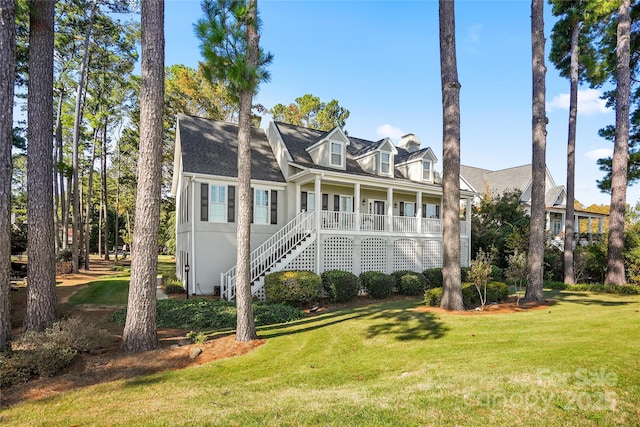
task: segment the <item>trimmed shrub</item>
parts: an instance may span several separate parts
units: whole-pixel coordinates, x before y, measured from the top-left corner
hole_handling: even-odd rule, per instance
[[[265,289],[267,302],[276,303],[282,303],[297,306],[303,305],[317,300],[322,284],[321,276],[309,271],[282,271],[269,274],[265,277]]]
[[[235,303],[199,298],[193,298],[188,300],[182,299],[166,299],[157,301],[157,326],[182,329],[197,330],[215,330],[234,329],[237,324],[237,311]],[[277,323],[284,323],[302,318],[305,314],[300,310],[285,304],[273,304],[262,302],[253,302],[254,319],[257,327]],[[120,324],[124,324],[126,317],[126,307],[112,314],[112,320]]]
[[[443,290],[440,286],[439,288],[434,288],[428,289],[425,293],[425,302],[427,306],[440,306],[442,297]]]
[[[404,295],[418,295],[424,292],[427,286],[426,279],[422,274],[411,271],[400,271],[392,274],[395,280],[395,285],[398,292]]]
[[[492,270],[491,275],[494,281],[501,281],[505,278],[504,277],[503,269],[495,265],[492,265],[491,268]]]
[[[432,268],[426,270],[422,273],[425,277],[427,282],[427,286],[430,288],[442,288],[443,284],[443,279],[442,272],[441,268]]]
[[[340,270],[327,270],[321,276],[323,289],[325,290],[333,302],[346,302],[351,301],[356,298],[360,290],[360,279],[352,273]]]
[[[592,284],[582,284],[568,285],[561,282],[545,282],[544,287],[550,289],[583,292],[608,293],[622,295],[640,295],[640,286],[636,285],[614,285]]]
[[[486,290],[487,303],[504,301],[509,297],[509,292],[507,284],[502,282],[494,282],[496,281],[487,283],[487,292]],[[462,287],[463,303],[466,308],[472,308],[481,305],[480,297],[477,289],[472,283],[465,283]]]
[[[383,299],[389,296],[392,291],[394,282],[392,276],[381,272],[369,271],[370,272],[365,272],[360,275],[360,280],[367,291],[370,297],[377,299]]]
[[[461,267],[461,282],[464,282],[462,283],[469,281],[469,275],[471,271],[471,267]]]
[[[165,293],[169,294],[173,294],[184,293],[185,289],[181,281],[174,276],[176,275],[172,275],[164,278],[164,287]]]

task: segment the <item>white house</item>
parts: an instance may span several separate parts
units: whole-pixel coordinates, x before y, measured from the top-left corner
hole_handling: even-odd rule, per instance
[[[319,273],[331,269],[341,269],[358,274],[365,271],[391,272],[404,269],[417,271],[442,266],[442,223],[441,216],[442,182],[434,168],[437,158],[430,148],[420,148],[420,142],[413,134],[405,135],[396,147],[389,138],[370,141],[349,136],[339,128],[327,132],[272,122],[267,129],[252,128],[252,157],[253,221],[251,229],[251,262],[253,294],[264,298],[263,281],[265,273],[282,270],[303,269]],[[235,296],[236,239],[237,126],[229,123],[182,115],[178,116],[172,192],[176,197],[177,256],[177,275],[188,284],[190,294],[218,294],[230,300]],[[468,266],[470,254],[470,209],[474,192],[463,188],[461,194],[465,215],[461,222],[461,265]]]

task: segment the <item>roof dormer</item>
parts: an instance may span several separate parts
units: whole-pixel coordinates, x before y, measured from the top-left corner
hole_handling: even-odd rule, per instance
[[[412,152],[403,158],[396,166],[405,177],[414,181],[431,183],[435,182],[437,175],[434,170],[434,166],[437,161],[437,159],[431,148],[427,148]]]
[[[371,173],[383,176],[393,176],[395,167],[395,156],[397,155],[398,151],[389,138],[385,138],[367,146],[363,149],[355,156],[355,159],[364,170]]]
[[[315,164],[322,166],[345,170],[346,168],[346,158],[347,152],[346,148],[350,143],[348,138],[344,132],[339,128],[335,128],[306,149]]]

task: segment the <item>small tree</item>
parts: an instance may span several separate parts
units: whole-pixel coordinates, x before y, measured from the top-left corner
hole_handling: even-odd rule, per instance
[[[477,254],[475,259],[471,263],[470,271],[468,274],[468,279],[473,283],[477,290],[479,295],[482,309],[483,310],[486,304],[487,286],[489,279],[492,275],[492,268],[491,264],[493,257],[492,253],[487,253],[480,249]]]
[[[509,282],[513,283],[517,301],[517,305],[519,305],[520,296],[520,292],[522,292],[523,288],[527,281],[528,266],[526,253],[516,250],[515,253],[508,257],[508,266],[505,272],[505,276]]]

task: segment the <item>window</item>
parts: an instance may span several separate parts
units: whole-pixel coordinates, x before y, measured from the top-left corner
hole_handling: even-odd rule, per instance
[[[264,190],[256,189],[254,197],[254,224],[269,224],[270,220],[269,213],[269,190]]]
[[[331,142],[331,165],[334,166],[342,166],[342,144],[341,144],[337,142]]]
[[[340,212],[353,212],[353,198],[350,196],[340,196],[340,204],[339,208]]]
[[[414,217],[415,215],[415,204],[411,202],[405,202],[404,205],[404,216],[410,217]]]
[[[307,211],[310,212],[315,210],[315,193],[311,193],[310,191],[307,196]]]
[[[423,160],[422,165],[423,163],[423,180],[427,181],[431,181],[431,161],[429,161]]]
[[[226,222],[226,187],[222,186],[210,185],[210,198],[209,221],[212,222]]]
[[[426,210],[425,215],[426,218],[430,218],[439,219],[440,215],[440,207],[439,205],[431,204],[426,204]]]
[[[389,174],[390,172],[390,153],[386,152],[381,152],[380,155],[380,172],[383,174]]]

